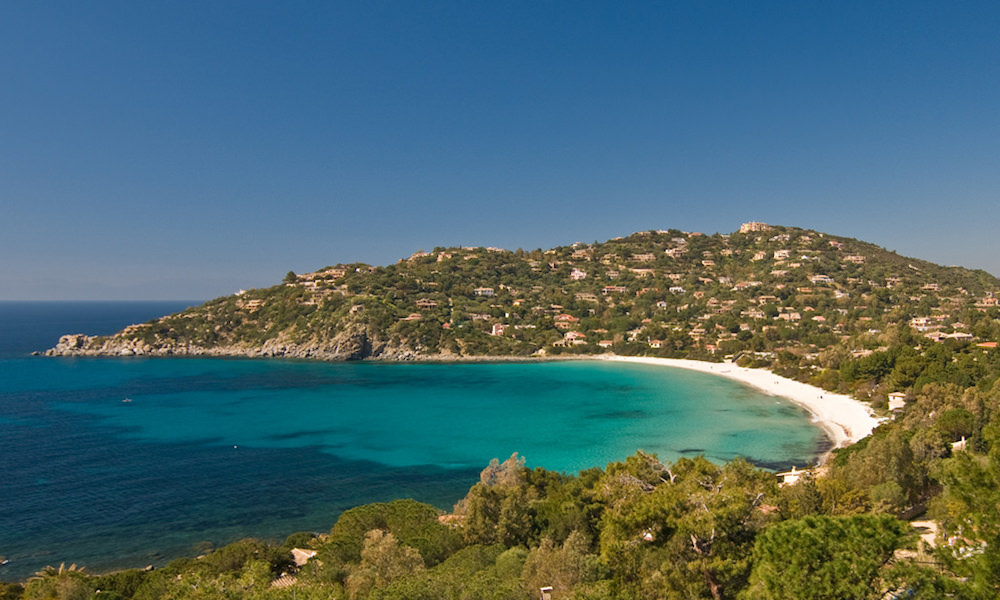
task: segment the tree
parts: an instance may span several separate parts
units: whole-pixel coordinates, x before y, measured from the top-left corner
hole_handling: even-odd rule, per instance
[[[57,568],[49,566],[30,578],[25,586],[23,598],[27,600],[86,600],[90,597],[94,590],[83,569],[74,564],[67,568],[64,563]]]
[[[976,417],[970,412],[964,409],[952,409],[942,413],[938,419],[937,423],[937,427],[948,437],[948,441],[957,441],[963,437],[968,437],[972,435],[975,429]]]
[[[878,512],[901,512],[919,497],[924,483],[921,473],[914,460],[914,454],[909,442],[909,433],[897,428],[882,427],[876,430],[870,438],[846,450],[835,458],[830,478],[846,485],[844,492],[864,492],[868,497],[868,506]],[[822,485],[829,491],[836,487],[825,481]]]
[[[603,486],[607,507],[601,518],[600,546],[602,555],[630,595],[642,595],[654,588],[669,590],[680,597],[727,597],[745,585],[750,572],[750,556],[755,535],[771,518],[763,508],[764,500],[775,491],[774,477],[739,459],[720,468],[703,458],[679,460],[668,468],[649,455],[640,453],[621,463],[609,465]]]
[[[290,270],[288,271],[283,280],[283,283],[295,283],[297,280],[297,276],[295,272]]]
[[[575,586],[584,581],[594,579],[597,571],[597,557],[588,555],[590,543],[581,533],[573,531],[560,548],[549,538],[544,539],[538,547],[531,550],[525,563],[522,578],[525,591],[530,594],[536,593],[538,589],[544,586],[552,586],[554,599],[568,597]]]
[[[359,560],[366,535],[372,530],[380,529],[390,532],[402,543],[417,549],[430,565],[436,564],[462,546],[462,536],[453,529],[438,522],[438,510],[432,506],[408,498],[385,503],[373,503],[345,511],[331,530],[329,541],[320,551],[321,559],[327,562],[349,563]]]
[[[795,485],[784,486],[778,490],[778,504],[779,510],[783,517],[793,519],[818,514],[822,511],[822,496],[815,480],[810,476],[805,476]]]
[[[534,524],[533,502],[537,499],[537,493],[527,485],[527,470],[524,466],[524,460],[515,453],[501,464],[496,458],[491,460],[489,466],[481,472],[480,480],[456,506],[455,513],[464,516],[463,535],[469,544],[489,544],[500,543],[510,547],[527,543]]]
[[[501,464],[496,457],[491,459],[490,463],[480,474],[480,482],[489,486],[496,486],[515,487],[520,485],[524,482],[525,472],[525,459],[521,457],[515,452]]]
[[[373,598],[380,600],[520,600],[525,597],[521,589],[520,576],[527,552],[521,548],[505,549],[500,545],[488,546],[471,546],[457,552],[442,563],[430,569],[396,579],[372,594]]]
[[[17,583],[10,583],[0,582],[0,600],[19,600],[23,595],[24,589],[22,585]]]
[[[969,598],[1000,598],[1000,449],[996,445],[998,431],[991,429],[986,432],[995,446],[987,458],[966,452],[960,452],[946,462],[940,478],[945,490],[934,506],[941,515],[945,535],[953,542],[940,550],[939,556],[952,572],[965,580],[964,591]]]
[[[748,598],[764,600],[855,600],[880,597],[882,590],[880,575],[907,532],[905,524],[890,516],[857,515],[848,517],[813,516],[781,522],[766,529],[757,538],[753,551],[754,564]]]
[[[401,545],[392,533],[382,530],[372,530],[366,534],[361,554],[361,562],[347,577],[346,586],[352,600],[366,599],[372,591],[406,575],[422,571],[425,567],[423,560],[416,549]]]

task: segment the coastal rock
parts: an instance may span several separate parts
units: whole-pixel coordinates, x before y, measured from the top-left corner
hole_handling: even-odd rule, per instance
[[[419,353],[404,344],[389,345],[372,325],[362,322],[355,322],[326,340],[316,336],[305,339],[296,339],[284,333],[257,346],[246,344],[222,344],[206,347],[189,343],[181,345],[172,340],[155,341],[151,343],[122,333],[107,337],[94,337],[81,334],[63,335],[57,346],[44,352],[48,356],[214,356],[261,358],[279,357],[337,361],[378,359],[393,360],[410,360],[419,357]]]
[[[68,334],[60,337],[56,347],[49,350],[45,354],[49,356],[54,356],[78,354],[82,353],[89,345],[93,338],[84,334]]]
[[[358,360],[371,357],[377,353],[372,338],[374,332],[370,332],[367,327],[359,324],[354,324],[342,333],[334,337],[332,341],[332,350],[336,353],[343,356],[348,360]]]

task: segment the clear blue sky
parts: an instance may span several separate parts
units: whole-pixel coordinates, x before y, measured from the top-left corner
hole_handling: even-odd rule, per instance
[[[923,259],[1000,272],[1000,2],[472,2],[26,1],[0,2],[0,299],[205,299],[278,282],[287,270],[302,272],[343,261],[384,264],[437,245],[486,245],[527,249],[598,240],[654,228],[731,233],[745,220],[760,220],[856,237]]]

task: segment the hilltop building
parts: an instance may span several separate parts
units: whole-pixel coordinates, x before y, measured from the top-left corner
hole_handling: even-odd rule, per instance
[[[743,233],[760,232],[771,230],[772,228],[771,226],[765,223],[761,222],[752,222],[743,223],[739,229],[739,233]]]

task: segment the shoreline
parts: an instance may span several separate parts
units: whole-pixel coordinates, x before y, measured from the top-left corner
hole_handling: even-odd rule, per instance
[[[734,363],[717,363],[684,359],[606,355],[592,356],[596,360],[671,367],[692,370],[724,377],[743,383],[768,394],[786,399],[808,411],[812,417],[812,422],[825,431],[833,445],[831,449],[820,455],[817,460],[819,465],[825,463],[833,449],[846,447],[869,435],[879,422],[869,407],[847,395],[832,393],[814,386],[776,375],[765,369],[740,367]]]

